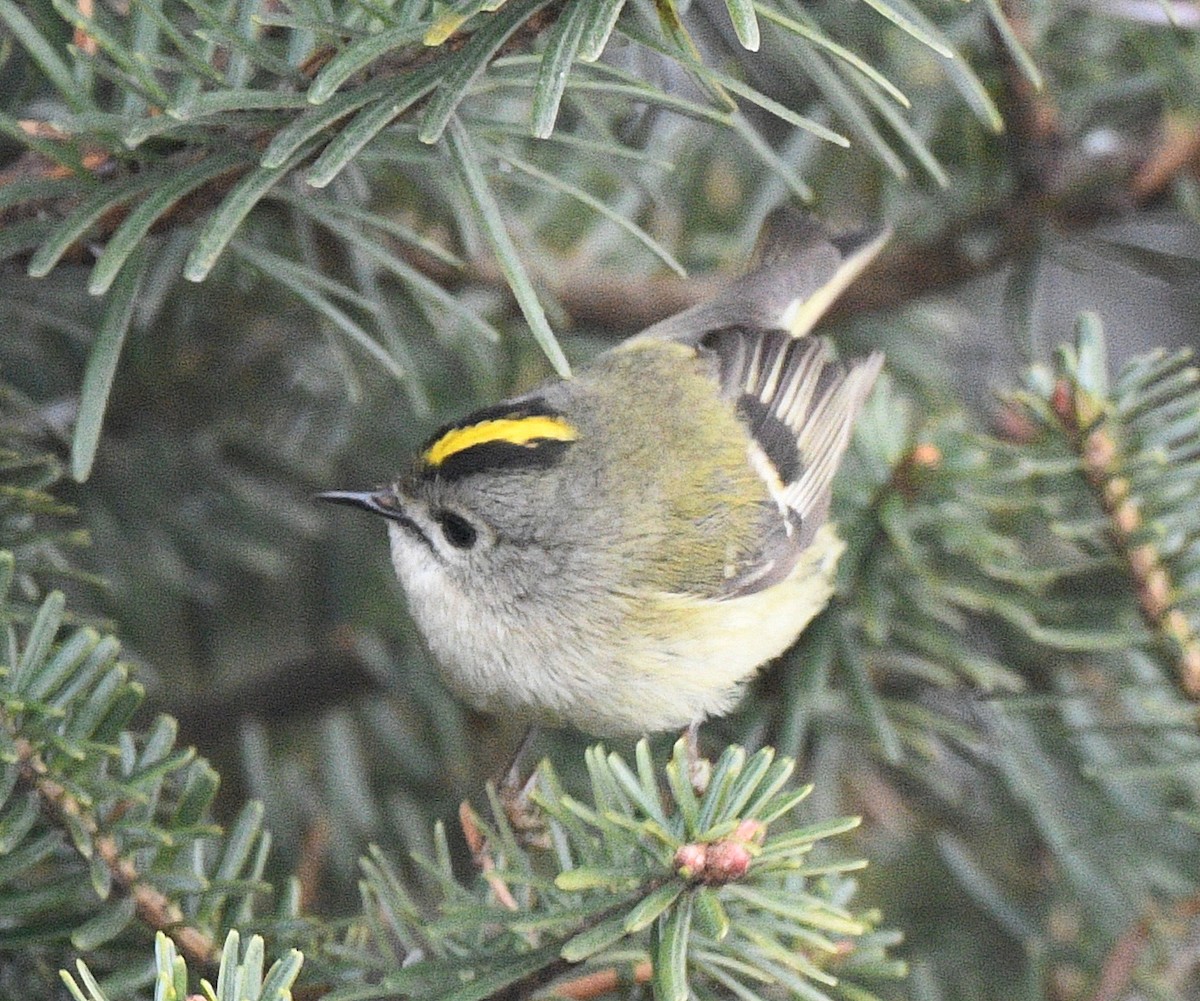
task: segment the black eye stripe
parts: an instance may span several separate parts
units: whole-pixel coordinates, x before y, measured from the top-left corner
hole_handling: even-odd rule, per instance
[[[435,514],[434,518],[447,542],[455,548],[466,549],[474,545],[478,536],[476,529],[464,518],[459,515],[449,511],[440,511]]]
[[[556,465],[564,456],[572,443],[568,441],[538,440],[525,444],[513,444],[505,442],[487,442],[454,454],[439,466],[424,473],[427,478],[454,481],[474,474],[495,471],[513,472],[521,470],[549,469]]]

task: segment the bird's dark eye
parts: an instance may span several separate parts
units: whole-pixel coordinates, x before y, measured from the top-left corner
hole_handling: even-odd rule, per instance
[[[477,530],[464,518],[452,512],[446,511],[436,513],[435,518],[447,542],[455,548],[466,549],[474,545],[477,539]]]

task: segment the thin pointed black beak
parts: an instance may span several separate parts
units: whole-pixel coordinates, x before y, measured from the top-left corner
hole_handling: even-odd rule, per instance
[[[356,507],[393,520],[408,521],[393,491],[386,489],[374,491],[330,491],[319,493],[317,498],[328,502]]]

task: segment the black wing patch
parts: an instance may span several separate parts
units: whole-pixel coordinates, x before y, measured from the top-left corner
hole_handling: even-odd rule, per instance
[[[850,439],[853,424],[884,360],[879,353],[845,367],[833,360],[824,342],[814,337],[795,338],[786,331],[734,326],[708,332],[701,342],[701,348],[715,355],[721,393],[733,402],[754,443],[753,463],[766,480],[788,524],[801,526],[801,532],[787,531],[801,547],[805,546],[827,515],[832,480]]]
[[[803,466],[797,446],[795,432],[778,416],[773,412],[768,404],[752,393],[744,393],[737,398],[736,408],[739,419],[748,427],[753,438],[761,447],[784,483],[793,481],[802,473]]]

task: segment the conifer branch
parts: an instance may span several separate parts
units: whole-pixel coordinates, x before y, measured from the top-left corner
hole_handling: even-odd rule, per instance
[[[1183,590],[1175,580],[1148,532],[1142,498],[1136,495],[1127,471],[1128,459],[1116,435],[1121,430],[1111,402],[1067,372],[1056,381],[1048,402],[1068,441],[1080,460],[1083,475],[1108,520],[1109,539],[1128,571],[1144,622],[1175,653],[1176,676],[1184,692],[1193,700],[1200,699],[1200,634],[1176,599]],[[1098,319],[1084,316],[1079,325],[1080,351],[1098,351]]]
[[[304,996],[303,990],[292,990],[305,959],[298,950],[290,950],[265,970],[265,947],[263,937],[256,935],[247,938],[244,949],[239,931],[231,930],[226,936],[221,949],[221,962],[212,983],[201,978],[199,992],[193,994],[189,988],[189,972],[186,955],[177,955],[172,941],[162,932],[156,933],[153,966],[156,997],[163,1001],[203,1001],[207,998],[234,999],[241,1001],[291,1001]],[[60,970],[60,978],[76,1001],[109,1001],[109,995],[100,985],[87,963],[81,960],[76,963],[78,978],[66,970]]]
[[[874,916],[851,913],[825,880],[860,867],[858,862],[812,859],[816,842],[856,827],[855,817],[793,828],[785,819],[812,788],[788,788],[794,764],[765,748],[753,755],[730,747],[714,765],[709,786],[701,795],[692,788],[685,740],[680,740],[660,777],[644,740],[637,746],[634,766],[596,746],[587,752],[592,801],[587,804],[565,793],[548,761],[539,766],[532,800],[544,814],[549,844],[526,849],[512,830],[498,797],[491,795],[491,824],[467,807],[460,813],[480,864],[479,879],[465,886],[456,879],[445,856],[427,864],[443,893],[433,916],[414,906],[378,852],[364,862],[367,912],[383,914],[389,934],[376,940],[385,957],[388,943],[405,943],[404,969],[383,972],[377,985],[333,992],[329,1000],[407,995],[437,997],[446,982],[470,977],[472,998],[505,1001],[529,998],[578,968],[579,975],[567,980],[567,996],[587,997],[620,980],[631,951],[648,955],[656,991],[676,998],[689,984],[699,997],[718,996],[727,977],[777,985],[783,997],[822,997],[821,988],[846,983],[837,996],[862,999],[872,997],[854,979],[896,976],[903,966],[883,957],[885,939],[873,930]],[[629,975],[643,981],[648,969],[640,958]]]
[[[379,58],[355,77],[352,89],[361,88],[384,81],[401,79],[461,49],[478,24],[471,19],[458,27],[440,46],[405,47]],[[178,200],[155,220],[154,232],[162,232],[178,224],[188,224],[215,208],[255,165],[249,162],[226,172]],[[60,161],[29,150],[0,172],[0,190],[19,181],[54,180],[73,175]],[[554,22],[562,0],[556,0],[522,21],[516,31],[488,57],[490,62],[526,48]],[[79,160],[82,171],[96,181],[110,183],[113,175],[122,172],[122,157],[112,150],[96,149],[87,151]],[[19,123],[28,136],[68,147],[77,140],[89,141],[87,131],[76,133],[50,122],[27,119]],[[133,210],[136,204],[118,206],[100,218],[89,236],[100,244],[106,243]],[[329,45],[319,45],[300,62],[299,73],[302,80],[309,83],[339,50]],[[44,203],[19,201],[0,213],[0,220],[13,224],[49,208]],[[279,130],[266,128],[248,132],[238,139],[242,148],[262,152]],[[83,27],[76,24],[74,42],[84,56],[97,57],[97,45]],[[196,161],[198,153],[188,148],[168,155],[166,163],[177,169]],[[90,0],[78,7],[81,18],[90,20],[93,12]],[[146,113],[155,117],[169,112],[167,107],[150,107]],[[346,114],[327,123],[334,127],[354,112],[348,110]],[[422,107],[424,98],[409,108],[410,117]],[[64,213],[72,206],[68,199],[58,209]],[[311,161],[317,154],[316,150],[296,167]],[[294,85],[289,90],[299,93],[300,88]]]
[[[112,877],[114,887],[133,901],[138,918],[151,930],[167,934],[189,961],[202,967],[208,967],[218,961],[219,951],[211,936],[188,922],[179,906],[144,877],[131,857],[121,852],[117,839],[105,831],[92,810],[52,775],[51,771],[32,743],[23,737],[16,737],[14,743],[20,783],[36,794],[47,816],[52,819],[67,841],[78,849],[78,843],[71,833],[76,829],[84,831],[94,853],[105,865]],[[0,725],[11,726],[1,713]]]

